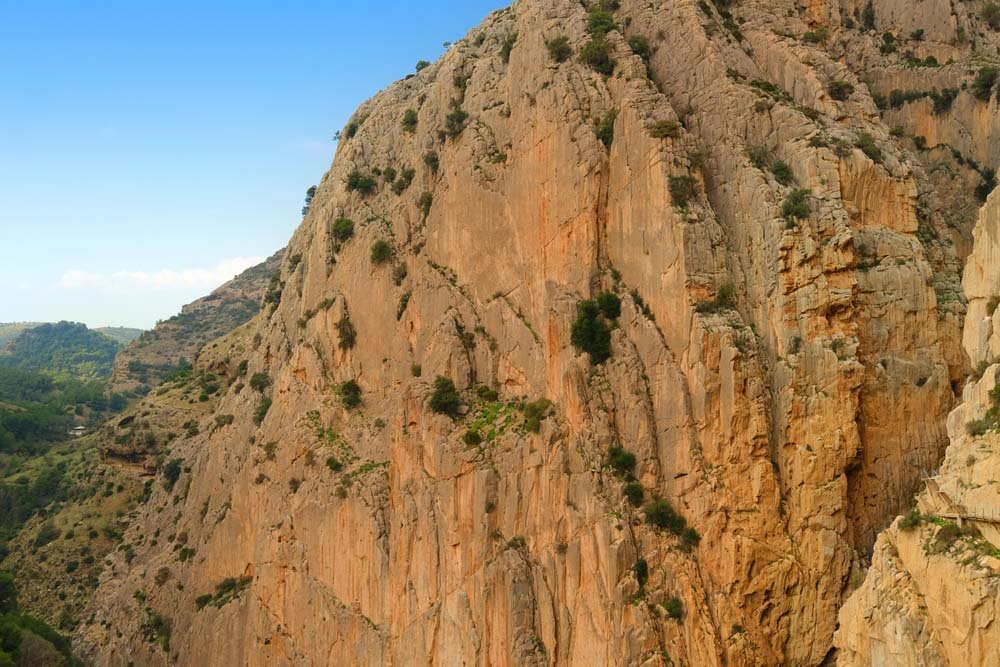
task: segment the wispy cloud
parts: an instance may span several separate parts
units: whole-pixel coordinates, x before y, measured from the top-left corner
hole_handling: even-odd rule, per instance
[[[136,271],[120,271],[109,273],[100,273],[78,270],[71,270],[64,273],[57,284],[58,288],[68,290],[93,290],[118,294],[135,294],[180,289],[200,289],[206,292],[226,282],[246,269],[263,261],[262,257],[239,257],[220,260],[215,266],[206,268],[176,269],[162,269],[154,272]]]

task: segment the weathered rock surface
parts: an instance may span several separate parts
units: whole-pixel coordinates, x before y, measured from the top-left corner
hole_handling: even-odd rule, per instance
[[[905,508],[948,444],[945,421],[966,368],[959,329],[966,309],[956,273],[970,247],[972,171],[944,149],[916,156],[911,141],[889,131],[859,75],[874,63],[836,60],[837,48],[792,38],[824,22],[840,32],[840,4],[742,1],[723,15],[709,3],[622,1],[607,41],[617,65],[607,78],[578,60],[589,40],[587,9],[573,0],[518,0],[452,47],[440,62],[388,88],[358,110],[287,254],[263,312],[199,358],[196,373],[219,370],[221,401],[192,434],[172,438],[166,458],[184,461],[172,490],[159,483],[124,540],[133,558],[113,557],[75,641],[96,664],[322,665],[327,664],[539,664],[817,665],[830,657],[839,607],[881,529]],[[609,361],[595,366],[570,343],[578,302],[609,290],[622,298]],[[632,453],[645,505],[662,496],[696,530],[679,535],[655,527],[626,497],[608,455],[618,446]],[[437,375],[453,379],[468,409],[452,419],[430,409]],[[870,50],[877,38],[844,28],[845,45]],[[345,407],[343,384],[353,379],[363,392],[360,407]],[[573,56],[557,63],[546,44],[566,36]],[[553,405],[537,423],[525,403],[542,397]],[[830,98],[835,80],[854,86],[844,100]]]

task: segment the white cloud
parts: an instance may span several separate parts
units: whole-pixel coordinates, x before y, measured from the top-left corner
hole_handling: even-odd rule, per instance
[[[136,271],[119,271],[111,273],[98,273],[79,270],[70,270],[63,274],[57,285],[60,289],[73,290],[95,290],[117,294],[135,294],[180,289],[199,289],[206,293],[231,279],[246,269],[262,262],[264,258],[258,257],[238,257],[221,260],[213,267],[175,270],[176,269],[162,269],[154,272]]]

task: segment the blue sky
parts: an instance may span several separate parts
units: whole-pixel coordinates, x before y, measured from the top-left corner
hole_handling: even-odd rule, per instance
[[[304,192],[328,169],[336,146],[332,139],[360,102],[412,70],[416,60],[440,57],[443,42],[459,39],[492,11],[510,3],[500,0],[350,2],[206,2],[0,0],[0,285],[0,322],[74,320],[93,326],[116,325],[148,327],[285,244],[298,222]]]

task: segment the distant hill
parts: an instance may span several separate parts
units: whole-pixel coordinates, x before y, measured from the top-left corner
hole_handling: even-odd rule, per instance
[[[0,367],[48,373],[55,377],[60,377],[96,380],[108,377],[111,373],[115,357],[121,346],[116,340],[102,333],[88,329],[83,323],[60,322],[55,324],[41,324],[27,329],[0,350]]]
[[[25,331],[39,326],[42,323],[34,322],[22,322],[18,323],[0,323],[0,350],[20,335]]]
[[[230,332],[246,322],[259,312],[262,299],[273,275],[279,268],[285,253],[282,249],[262,263],[248,269],[210,294],[183,307],[180,314],[158,323],[152,330],[145,332],[118,355],[110,383],[111,391],[140,395],[159,384],[182,363],[193,361],[205,344]]]
[[[125,327],[102,327],[93,329],[115,340],[124,346],[138,339],[144,332],[142,329],[138,329]]]

